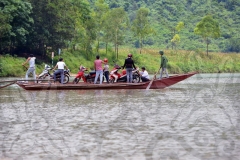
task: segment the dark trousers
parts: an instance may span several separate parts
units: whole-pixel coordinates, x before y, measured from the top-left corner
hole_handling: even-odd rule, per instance
[[[126,68],[127,79],[127,83],[132,83],[132,70],[134,69],[130,68]]]
[[[104,74],[104,75],[106,79],[107,83],[109,83],[109,71],[105,71]]]
[[[144,77],[141,77],[142,82],[145,82],[150,81],[150,80]]]
[[[61,82],[63,85],[64,77],[64,69],[59,69],[55,71],[54,74],[54,80],[56,83],[56,75],[60,73],[61,77]]]

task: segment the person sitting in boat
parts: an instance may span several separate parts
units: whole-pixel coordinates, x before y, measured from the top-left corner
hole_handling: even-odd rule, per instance
[[[150,78],[148,73],[145,68],[145,67],[140,68],[143,70],[139,72],[141,73],[140,74],[142,82],[145,82],[150,81]]]

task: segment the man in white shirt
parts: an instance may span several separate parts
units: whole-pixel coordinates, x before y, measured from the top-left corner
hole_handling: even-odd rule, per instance
[[[61,84],[63,84],[64,78],[64,68],[68,69],[65,63],[64,61],[63,63],[63,58],[60,58],[59,61],[53,69],[54,71],[56,67],[57,68],[58,66],[58,71],[57,69],[54,73],[54,82],[56,82],[56,75],[60,73],[61,77]]]
[[[150,78],[148,73],[145,68],[146,67],[142,67],[142,71],[140,73],[142,82],[145,82],[150,81]]]
[[[28,58],[22,65],[25,66],[26,63],[29,62],[29,67],[27,71],[25,77],[27,81],[28,79],[28,77],[31,72],[32,74],[34,79],[36,79],[35,68],[35,59],[37,58],[32,55],[34,54],[30,54]]]

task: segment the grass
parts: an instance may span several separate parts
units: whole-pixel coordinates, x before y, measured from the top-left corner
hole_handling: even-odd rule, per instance
[[[240,54],[232,53],[218,53],[210,52],[207,57],[206,53],[198,50],[194,51],[174,50],[164,50],[164,53],[168,59],[168,72],[172,74],[183,73],[194,71],[198,71],[201,73],[224,73],[240,72]],[[159,70],[160,62],[160,56],[157,49],[143,49],[140,55],[139,49],[120,48],[118,58],[117,60],[115,53],[110,48],[106,55],[105,50],[101,50],[97,53],[100,55],[100,59],[108,58],[110,67],[110,69],[113,68],[114,61],[121,66],[124,64],[124,61],[127,57],[128,53],[131,53],[136,66],[139,67],[145,66],[149,73],[152,74]],[[25,68],[21,64],[27,59],[20,57],[13,57],[9,55],[0,56],[0,76],[5,77],[24,76],[26,72]],[[88,68],[93,69],[93,62],[95,59],[96,54],[91,54],[88,58],[84,52],[79,51],[75,51],[71,52],[64,49],[62,56],[64,60],[73,75],[74,74],[78,73],[78,69],[81,64]],[[51,62],[45,62],[37,65],[36,72],[38,74],[40,74],[44,68],[44,64],[46,63],[52,66]],[[53,60],[55,65],[58,60],[58,55]]]

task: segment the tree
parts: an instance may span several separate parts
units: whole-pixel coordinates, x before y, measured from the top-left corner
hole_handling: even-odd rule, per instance
[[[19,0],[1,0],[0,3],[0,13],[1,25],[0,30],[1,46],[0,51],[6,49],[6,51],[12,53],[13,49],[26,44],[27,40],[27,35],[31,32],[31,28],[33,23],[33,20],[31,16],[30,16],[32,12],[32,8],[31,4],[25,1]]]
[[[108,12],[103,16],[103,40],[105,43],[105,47],[106,53],[107,55],[108,43],[111,42],[112,39],[114,39],[113,36],[114,28],[112,27],[112,23],[110,18],[111,16],[110,14],[112,13]]]
[[[58,48],[65,48],[70,43],[75,50],[75,46],[79,40],[79,37],[83,37],[86,28],[85,28],[84,24],[89,17],[90,13],[89,7],[85,0],[50,0],[52,1],[46,0],[30,0],[33,6],[33,17],[35,22],[33,27],[34,31],[29,38],[30,42],[29,45],[32,50],[37,50],[34,52],[37,52],[43,56],[45,56],[46,52],[46,47],[51,47],[53,51],[57,51]]]
[[[175,34],[172,40],[171,41],[173,46],[174,44],[175,48],[176,50],[176,45],[180,42],[180,38],[179,34]]]
[[[110,30],[107,32],[112,31],[113,31],[112,35],[114,38],[112,39],[114,43],[116,56],[118,59],[118,45],[120,45],[123,38],[120,37],[123,36],[124,36],[124,32],[126,28],[128,25],[128,19],[127,14],[124,10],[123,8],[115,8],[111,10],[110,11],[107,15],[105,19],[109,19],[105,22],[109,23],[104,25],[108,25],[108,26]]]
[[[176,50],[176,46],[180,41],[180,35],[178,34],[175,34],[177,30],[177,33],[179,33],[184,27],[184,23],[183,22],[179,22],[175,28],[174,30],[174,35],[172,41],[171,39],[172,45],[172,50],[174,45]]]
[[[207,38],[219,38],[220,36],[220,30],[218,22],[214,20],[212,16],[210,15],[205,16],[199,23],[197,23],[195,30],[194,28],[194,33],[198,35],[202,36],[202,37],[206,43],[207,47],[207,54],[208,56],[208,51],[209,39]]]
[[[143,46],[143,41],[145,37],[154,32],[153,28],[151,28],[148,18],[149,12],[149,10],[145,8],[140,8],[137,12],[137,14],[135,20],[133,20],[133,24],[131,30],[133,31],[135,38],[136,36],[139,40],[140,48],[140,53],[141,55],[141,51]]]
[[[0,39],[3,38],[6,33],[10,32],[12,26],[9,24],[8,19],[8,15],[4,13],[3,14],[3,10],[0,10],[0,19],[1,23],[0,28]]]
[[[7,45],[8,41],[4,40],[5,37],[7,37],[7,35],[11,30],[12,26],[10,24],[8,20],[8,15],[2,12],[4,11],[0,10],[0,23],[1,21],[0,30],[0,53]]]
[[[99,43],[101,36],[102,38],[103,27],[104,15],[109,11],[109,7],[105,2],[104,4],[104,0],[97,0],[95,4],[95,12],[93,17],[94,17],[97,29],[96,28],[97,32],[96,36],[97,40],[97,53],[99,49]]]

